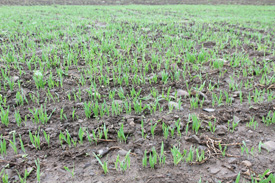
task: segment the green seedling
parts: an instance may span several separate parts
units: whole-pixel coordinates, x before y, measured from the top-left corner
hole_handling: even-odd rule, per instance
[[[18,127],[20,127],[22,122],[22,119],[20,113],[17,111],[15,111],[14,118],[15,116],[15,120],[16,122]]]
[[[24,177],[21,177],[20,173],[16,170],[20,181],[20,183],[27,183],[27,178],[30,174],[32,171],[32,169],[29,173],[26,168],[24,172]]]
[[[83,144],[83,142],[84,132],[82,128],[80,126],[78,134],[79,139],[79,143],[82,144]]]
[[[124,133],[123,127],[123,123],[122,123],[118,132],[117,131],[119,141],[121,142],[124,141],[126,143],[127,138]]]
[[[157,125],[157,124],[156,122],[153,126],[151,122],[151,132],[153,140],[154,138],[154,132]]]
[[[72,178],[74,178],[74,165],[73,163],[73,168],[71,170],[66,166],[64,166],[64,169],[71,174]]]
[[[102,164],[102,162],[99,158],[95,153],[93,153],[95,157],[101,166],[105,174],[107,174],[108,170],[108,165],[107,161],[104,161]]]
[[[8,119],[9,112],[9,108],[8,106],[7,110],[3,110],[5,109],[1,106],[0,105],[1,109],[0,117],[2,124],[4,124],[7,128],[9,124],[9,117]]]
[[[13,141],[9,140],[10,144],[10,145],[14,151],[15,154],[17,154],[16,140],[15,137],[15,131],[13,134]]]
[[[171,147],[171,152],[173,157],[173,161],[175,166],[179,164],[182,160],[184,157],[181,153],[179,149],[175,146],[174,145],[172,149]]]
[[[107,140],[108,138],[108,127],[107,129],[105,124],[104,122],[103,130],[105,139]]]
[[[22,139],[20,134],[19,133],[19,138],[21,149],[24,153],[26,153]]]
[[[148,160],[147,156],[147,152],[145,149],[144,154],[142,160],[142,165],[145,169],[147,166],[147,158]]]
[[[36,161],[35,159],[36,170],[37,182],[40,183],[40,162],[38,158]]]
[[[0,140],[1,138],[0,143],[0,148],[1,156],[4,157],[2,156],[7,155],[6,149],[7,150],[6,144],[7,146],[6,141],[2,136],[1,134]]]
[[[192,120],[192,130],[197,134],[199,129],[201,125],[201,121],[199,119],[196,114],[192,114],[191,116]]]
[[[50,146],[50,134],[48,134],[43,130],[44,137],[48,145],[49,148]]]

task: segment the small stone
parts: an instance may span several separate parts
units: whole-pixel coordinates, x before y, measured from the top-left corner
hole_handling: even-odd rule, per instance
[[[212,167],[210,169],[210,173],[213,174],[217,174],[220,170],[220,168]]]
[[[130,126],[134,127],[135,125],[135,124],[132,120],[130,123]]]
[[[204,108],[203,111],[210,112],[214,112],[215,110],[216,109],[208,108]]]
[[[134,118],[128,118],[127,120],[127,124],[128,123],[134,122]]]
[[[139,149],[135,149],[135,153],[139,155],[143,155],[143,152]]]
[[[118,153],[120,156],[124,156],[129,152],[123,149],[122,149],[118,151]]]
[[[76,103],[75,106],[79,108],[84,106],[84,103],[82,102],[80,103]]]
[[[235,91],[237,92],[233,92],[233,97],[235,98],[240,96],[240,91]]]
[[[86,163],[83,168],[84,169],[85,169],[90,166],[91,166],[91,163]]]
[[[185,140],[189,142],[198,143],[199,145],[200,141],[199,137],[195,136],[197,135],[193,135],[190,137],[185,138]]]
[[[169,108],[172,107],[173,107],[173,109],[181,110],[182,112],[183,108],[183,107],[180,106],[179,108],[179,104],[176,102],[170,101],[168,104]]]
[[[95,174],[92,170],[90,173],[90,176],[94,176]]]
[[[237,159],[235,158],[229,158],[228,161],[229,164],[236,164],[237,163]]]
[[[6,169],[6,174],[9,176],[7,177],[12,177],[12,170],[10,169]]]
[[[13,76],[12,79],[15,83],[19,78],[18,76]]]
[[[30,174],[33,170],[33,168],[32,167],[28,167],[27,170],[28,173]]]
[[[107,147],[105,148],[101,148],[103,149],[98,150],[98,152],[97,152],[99,156],[102,156],[108,153],[109,152],[109,148]]]
[[[117,105],[122,105],[123,103],[123,101],[119,100],[114,100],[114,103]]]
[[[184,90],[178,89],[177,92],[177,96],[180,97],[188,97],[189,95],[189,93],[188,92]]]
[[[179,116],[178,115],[174,115],[174,119],[178,120],[179,118]]]
[[[224,178],[227,179],[231,180],[235,180],[238,175],[237,173],[229,173],[225,175]]]
[[[242,164],[246,166],[247,167],[251,167],[252,165],[253,164],[249,161],[245,160],[246,161],[242,161]]]
[[[208,99],[206,95],[204,93],[200,92],[199,91],[199,95],[205,99],[206,101]]]
[[[235,116],[233,116],[233,119],[234,123],[239,123],[241,121],[239,117]]]
[[[227,131],[227,127],[223,125],[218,125],[216,128],[216,133],[219,135],[225,135]]]
[[[273,141],[268,141],[264,143],[263,142],[262,148],[270,152],[271,152],[275,151],[275,142]]]
[[[203,104],[204,105],[206,106],[212,103],[211,102],[210,100],[205,100]]]

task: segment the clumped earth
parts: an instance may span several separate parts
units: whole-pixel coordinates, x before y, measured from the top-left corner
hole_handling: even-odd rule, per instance
[[[275,76],[274,23],[275,6],[201,6],[153,6],[87,7],[60,6],[52,7],[0,7],[0,64],[1,72],[0,95],[1,127],[0,152],[1,176],[3,182],[93,182],[216,182],[245,182],[274,180],[275,140],[275,94]]]

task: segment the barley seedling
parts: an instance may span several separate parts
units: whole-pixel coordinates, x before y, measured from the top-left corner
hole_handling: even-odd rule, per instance
[[[107,129],[105,124],[104,122],[103,130],[105,139],[107,140],[108,138],[108,127]]]
[[[249,122],[250,123],[247,123],[248,128],[249,127],[253,127],[254,130],[257,130],[255,129],[259,126],[258,125],[257,121],[254,120],[254,116]]]
[[[120,170],[121,168],[122,172],[124,172],[128,169],[126,168],[130,168],[130,155],[129,157],[130,152],[129,150],[125,157],[123,161],[119,161],[120,165]]]
[[[86,117],[86,118],[90,118],[92,113],[92,110],[91,107],[92,109],[91,102],[86,103],[85,101],[84,105],[84,109]]]
[[[124,141],[126,143],[127,138],[126,137],[124,133],[123,127],[123,123],[122,123],[118,132],[117,131],[119,141],[121,142]]]
[[[211,121],[208,122],[208,126],[210,130],[212,133],[213,135],[215,133],[216,127],[216,117],[214,121],[213,123],[213,125]]]
[[[153,140],[154,138],[154,132],[157,125],[157,124],[156,122],[153,126],[152,124],[152,120],[151,123],[151,132]]]
[[[169,127],[171,133],[171,137],[174,137],[175,127],[171,128],[173,127]]]
[[[205,154],[204,150],[201,150],[201,154],[199,154],[199,150],[200,149],[196,148],[196,161],[199,162],[203,161],[205,158],[204,154]]]
[[[240,179],[240,174],[239,172],[236,178],[235,183],[239,183]]]
[[[20,134],[19,133],[19,138],[21,149],[25,154],[25,150],[23,142]]]
[[[174,145],[172,149],[171,147],[171,152],[173,157],[173,161],[175,166],[179,163],[180,163],[183,158],[183,157],[179,149],[175,146]]]
[[[60,140],[61,147],[63,147],[63,143],[64,139],[66,139],[63,133],[60,131],[59,138],[59,142]]]
[[[177,131],[178,136],[181,138],[181,133],[180,128],[181,128],[180,124],[180,120],[179,118],[176,122],[175,120],[175,124]]]
[[[165,123],[163,123],[162,127],[163,131],[164,139],[167,139],[169,134],[169,129]]]
[[[189,122],[186,124],[185,133],[186,133],[186,135],[188,135],[188,130],[189,130]],[[189,120],[188,120],[189,121]]]
[[[95,153],[93,153],[95,157],[101,166],[105,174],[107,174],[108,170],[108,166],[107,161],[104,161],[102,164],[102,162],[99,158]]]
[[[82,144],[83,144],[83,140],[84,132],[82,128],[80,126],[78,134],[79,138],[79,143]]]
[[[160,166],[162,163],[164,166],[166,159],[166,157],[164,153],[164,143],[162,142],[160,155],[159,158],[159,162]]]
[[[40,162],[38,158],[36,161],[35,159],[36,168],[37,182],[40,183]]]
[[[50,134],[48,134],[43,130],[44,137],[48,145],[49,148],[50,145]]]
[[[64,139],[67,143],[69,146],[70,148],[71,146],[71,136],[67,129],[66,130],[66,138]]]
[[[22,95],[19,91],[17,91],[16,96],[16,104],[19,105],[23,105],[24,99]]]
[[[15,131],[13,134],[13,141],[9,140],[10,144],[10,145],[14,151],[15,154],[17,154],[16,140],[15,137]]]
[[[37,133],[36,131],[34,135],[30,132],[32,131],[29,131],[29,137],[32,144],[36,149],[40,149],[40,141],[39,132]]]
[[[20,113],[17,111],[16,110],[14,114],[15,120],[16,122],[18,127],[20,127],[22,122],[22,119]]]
[[[6,153],[7,156],[6,148],[7,150],[6,145],[6,141],[2,136],[1,134],[0,146],[0,150],[2,158]]]
[[[262,120],[264,123],[264,125],[265,123],[267,127],[268,126],[274,123],[275,123],[275,113],[274,111],[272,116],[271,112],[272,113],[270,110],[266,117],[264,117],[263,115]]]
[[[147,135],[145,135],[144,125],[144,121],[142,119],[141,121],[141,126],[142,138],[145,139],[146,139]]]
[[[142,164],[145,169],[147,166],[147,152],[145,149],[144,154],[142,160]]]
[[[258,147],[259,153],[261,153],[261,151],[263,143],[260,141]]]
[[[22,183],[27,183],[27,178],[30,174],[32,171],[28,172],[26,168],[24,172],[24,177],[21,177],[20,173],[16,170],[20,181]]]
[[[199,119],[196,114],[192,114],[191,116],[192,120],[192,130],[197,134],[199,129],[201,125],[201,121]],[[190,114],[189,115],[190,117]]]
[[[151,168],[154,169],[155,165],[154,159],[150,153],[149,158],[149,163]]]
[[[120,163],[119,155],[118,153],[115,164],[115,168],[118,172],[119,168],[118,170],[118,166]]]
[[[67,166],[64,166],[64,169],[71,174],[72,178],[74,178],[74,165],[73,163],[73,167],[71,171]]]
[[[188,163],[193,162],[193,154],[194,154],[192,146],[191,145],[188,155],[186,150],[185,154],[187,155],[185,159],[186,162]]]
[[[228,128],[231,132],[234,132],[235,128],[237,127],[239,122],[237,122],[235,123],[233,118],[232,123],[230,128],[230,121],[228,121]],[[230,129],[231,129],[232,130],[230,130]]]
[[[7,110],[3,110],[5,109],[1,106],[0,107],[1,107],[1,111],[0,116],[2,124],[3,124],[8,127],[9,123],[8,115],[9,113],[9,108],[8,106]]]
[[[226,152],[227,147],[226,145],[223,149],[220,143],[219,144],[219,148],[221,152],[223,157],[225,157],[226,154],[225,150]]]
[[[88,131],[88,128],[86,131],[86,136],[90,144],[92,144],[92,139]]]
[[[36,85],[37,89],[42,88],[44,88],[44,86],[46,83],[43,79],[43,75],[41,71],[35,71],[33,77],[34,80]]]
[[[5,169],[4,167],[0,173],[0,176],[2,176],[2,182],[5,183],[9,183],[9,180],[7,179],[9,179],[8,175],[5,171]]]
[[[76,111],[73,107],[72,116],[73,122],[75,119],[75,113]]]

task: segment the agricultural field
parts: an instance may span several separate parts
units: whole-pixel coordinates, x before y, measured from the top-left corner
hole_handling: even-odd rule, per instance
[[[57,6],[0,6],[0,152],[0,175],[2,182],[67,182],[90,182],[94,183],[133,182],[148,183],[171,182],[207,182],[211,183],[226,182],[275,182],[275,17],[275,6],[249,6],[221,5],[217,6],[201,5],[156,6]]]

